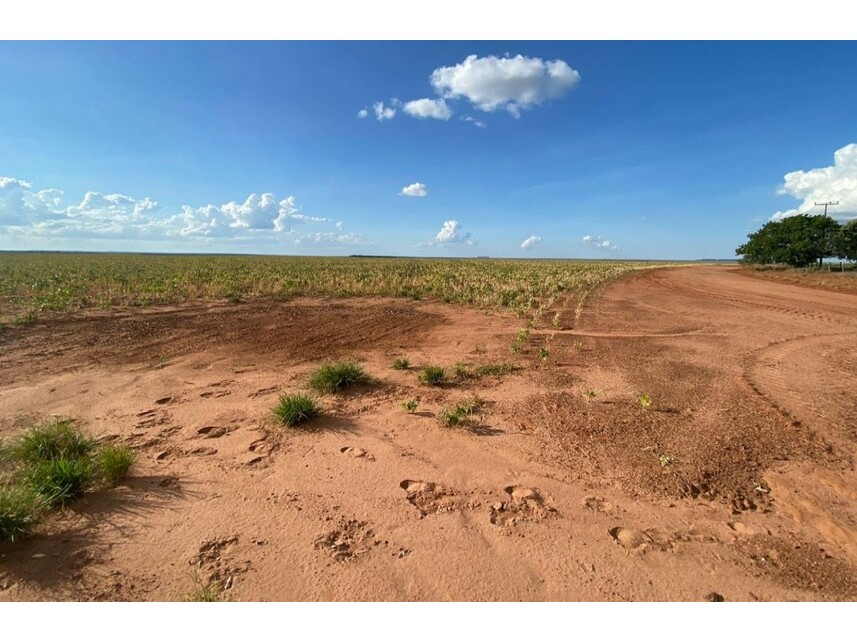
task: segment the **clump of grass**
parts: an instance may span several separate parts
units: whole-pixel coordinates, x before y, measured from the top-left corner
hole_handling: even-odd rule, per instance
[[[437,366],[427,366],[422,371],[419,377],[420,381],[426,384],[434,386],[441,386],[446,380],[446,374],[444,368]]]
[[[98,455],[98,468],[103,480],[111,486],[115,486],[125,478],[135,459],[135,452],[126,446],[116,445],[109,445],[102,448]]]
[[[192,578],[194,586],[193,590],[185,595],[185,600],[189,602],[218,602],[221,600],[220,589],[216,581],[212,579],[204,584],[199,577],[198,573],[194,572]]]
[[[311,388],[319,392],[328,393],[334,393],[358,384],[369,383],[371,379],[355,361],[341,361],[339,362],[325,364],[320,367],[311,375],[308,383]]]
[[[521,349],[521,345],[517,342],[513,342],[510,346],[510,352],[513,354],[517,354],[519,353]]]
[[[473,373],[468,365],[464,361],[459,361],[454,364],[453,369],[453,374],[456,379],[467,379],[472,377]]]
[[[643,393],[639,395],[638,400],[641,405],[645,410],[651,407],[653,403],[651,397],[647,393]]]
[[[3,465],[0,483],[0,541],[20,539],[29,533],[43,513],[53,506],[62,505],[105,483],[115,484],[126,475],[134,459],[133,450],[122,446],[106,446],[99,448],[96,440],[88,436],[70,419],[53,418],[48,421],[31,427],[26,433],[0,448],[0,459]]]
[[[418,406],[418,401],[415,399],[410,399],[401,403],[402,408],[408,412],[409,414],[413,413],[417,410]]]
[[[47,508],[47,501],[35,491],[24,486],[19,485],[0,489],[0,542],[10,541],[14,542],[27,536]]]
[[[545,348],[540,348],[539,351],[539,356],[542,361],[546,361],[549,357],[549,350]]]
[[[485,364],[477,366],[474,370],[474,373],[478,376],[487,376],[500,377],[510,373],[516,369],[516,366],[506,363],[499,364]]]
[[[16,442],[8,448],[8,456],[26,465],[35,465],[49,461],[62,460],[79,460],[89,457],[95,448],[97,442],[83,434],[75,425],[73,420],[56,418],[36,426],[29,431]]]
[[[392,363],[392,368],[396,370],[407,370],[410,366],[410,360],[406,357],[400,357],[395,359]]]
[[[88,457],[82,458],[61,458],[48,460],[30,465],[24,473],[23,479],[28,487],[46,499],[50,505],[64,505],[69,501],[82,495],[86,489],[93,481],[95,473],[94,462]]]
[[[316,402],[312,396],[304,394],[288,394],[280,396],[277,406],[272,410],[275,417],[283,424],[287,426],[294,426],[316,417],[320,412]]]
[[[589,389],[591,390],[587,390],[585,394],[586,394],[587,398],[591,400],[595,398],[597,396],[597,392],[594,390]]]
[[[439,422],[442,426],[449,427],[472,423],[476,416],[482,416],[484,401],[478,397],[474,396],[452,407],[445,406],[439,412],[437,417]]]
[[[518,331],[516,336],[517,342],[522,344],[528,342],[530,338],[530,328],[523,328]]]

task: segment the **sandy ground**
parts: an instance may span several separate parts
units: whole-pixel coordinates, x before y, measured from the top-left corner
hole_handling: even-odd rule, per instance
[[[227,600],[837,600],[857,598],[857,484],[853,463],[857,441],[857,297],[745,277],[733,268],[697,267],[640,272],[615,282],[589,299],[578,315],[562,310],[560,328],[539,328],[519,355],[508,350],[523,320],[434,303],[396,300],[319,300],[162,308],[90,316],[6,330],[0,336],[0,432],[9,437],[31,416],[53,413],[79,417],[93,433],[136,445],[140,455],[126,486],[91,494],[54,516],[27,542],[0,545],[0,600],[183,600],[195,580],[216,582]],[[323,358],[358,358],[377,383],[321,400],[325,413],[305,431],[279,428],[269,418],[278,393],[301,390],[308,374]],[[418,366],[464,361],[474,364],[510,362],[521,368],[501,378],[485,377],[433,388],[417,383]],[[476,394],[486,400],[484,416],[470,427],[443,428],[434,416],[442,406]],[[411,370],[395,371],[389,364],[400,354],[411,358]],[[399,407],[409,397],[421,403],[413,415]],[[653,400],[648,410],[638,400],[643,392]],[[547,346],[550,356],[543,364],[537,349]]]

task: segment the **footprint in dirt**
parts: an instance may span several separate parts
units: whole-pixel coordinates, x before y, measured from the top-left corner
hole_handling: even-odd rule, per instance
[[[440,514],[456,510],[460,503],[454,491],[436,483],[414,480],[405,480],[400,483],[400,487],[406,491],[408,501],[418,509],[422,517],[432,514]]]
[[[197,430],[197,435],[207,438],[218,438],[235,430],[237,427],[221,426],[216,426],[211,425],[207,426],[204,426]]]
[[[611,503],[600,497],[593,496],[591,497],[586,497],[582,503],[583,507],[592,511],[601,512],[609,512],[612,508]]]
[[[340,453],[355,458],[362,458],[368,461],[375,461],[375,457],[373,455],[361,448],[357,447],[346,446],[340,449]]]
[[[520,522],[529,521],[540,521],[544,519],[559,516],[558,512],[552,505],[552,499],[537,489],[513,485],[503,489],[509,496],[509,500],[494,503],[491,507],[490,523],[499,526],[512,526]]]
[[[341,520],[337,528],[323,535],[316,540],[315,547],[328,553],[338,562],[350,561],[367,552],[373,547],[381,544],[381,540],[376,540],[374,532],[367,522],[355,520]]]
[[[666,536],[655,529],[644,530],[646,531],[617,526],[609,530],[609,533],[617,543],[626,549],[642,553],[651,549],[666,550],[671,544],[671,540]]]

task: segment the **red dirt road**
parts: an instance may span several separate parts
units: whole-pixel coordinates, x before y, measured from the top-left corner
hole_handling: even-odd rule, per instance
[[[523,320],[428,302],[369,300],[265,302],[104,314],[3,331],[0,341],[0,436],[20,431],[19,415],[57,413],[78,417],[97,435],[129,441],[141,455],[125,487],[91,494],[53,517],[27,542],[0,545],[0,600],[180,600],[193,589],[193,576],[216,584],[229,600],[714,600],[854,600],[857,596],[857,392],[857,296],[774,283],[744,276],[731,267],[698,267],[639,271],[593,294],[569,328],[537,327],[520,355],[508,351]],[[309,433],[273,427],[269,414],[278,392],[299,390],[321,358],[357,357],[377,382],[352,393],[320,398],[325,412]],[[419,385],[416,372],[390,369],[392,358],[403,354],[418,366],[514,362],[520,369],[503,377],[460,380],[440,389]],[[441,408],[476,393],[485,400],[484,416],[470,428],[443,428],[435,417]],[[399,403],[418,398],[419,412],[407,415]]]

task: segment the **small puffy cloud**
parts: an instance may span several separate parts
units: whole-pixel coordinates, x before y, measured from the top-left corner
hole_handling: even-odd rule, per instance
[[[296,238],[293,243],[297,246],[308,247],[321,247],[330,248],[346,246],[364,246],[373,244],[371,239],[356,233],[330,232],[315,232],[306,234]]]
[[[790,172],[784,176],[784,181],[778,190],[778,194],[791,196],[802,201],[797,208],[776,212],[770,219],[778,220],[801,213],[809,212],[820,214],[824,209],[814,203],[839,202],[837,206],[831,206],[828,210],[829,215],[839,219],[851,219],[857,217],[857,144],[852,143],[837,150],[834,154],[834,165],[805,171],[801,170]]]
[[[524,240],[521,244],[522,249],[526,250],[537,244],[541,242],[542,238],[536,235],[532,235]]]
[[[368,110],[364,108],[358,111],[357,116],[358,118],[363,119],[367,117],[368,115]]]
[[[461,63],[448,67],[441,67],[433,71],[430,78],[431,84],[442,97],[449,99],[463,98],[469,100],[477,110],[488,112],[504,109],[517,118],[523,110],[563,96],[579,82],[581,75],[562,60],[546,61],[540,58],[531,58],[519,55],[513,57],[505,56],[501,58],[494,56],[480,57],[471,54]]]
[[[404,103],[403,108],[404,112],[413,117],[423,119],[430,118],[447,121],[451,118],[452,112],[444,99],[435,99],[423,98]]]
[[[462,231],[460,223],[456,220],[444,221],[441,229],[429,245],[455,245],[462,244],[471,246],[476,245],[476,241],[472,239],[470,233]]]
[[[471,116],[465,116],[460,118],[462,121],[470,123],[476,127],[482,129],[488,128],[485,122],[475,118]]]
[[[597,235],[585,235],[582,239],[584,243],[586,243],[598,249],[615,251],[619,250],[619,246],[609,240]]]
[[[396,111],[395,107],[386,107],[383,101],[379,101],[373,104],[373,110],[378,121],[390,120],[396,116]]]
[[[416,182],[402,188],[399,194],[402,196],[411,197],[426,197],[428,193],[427,186],[422,183]]]
[[[342,231],[344,228],[344,223],[341,221],[335,223],[335,225],[336,229]]]

